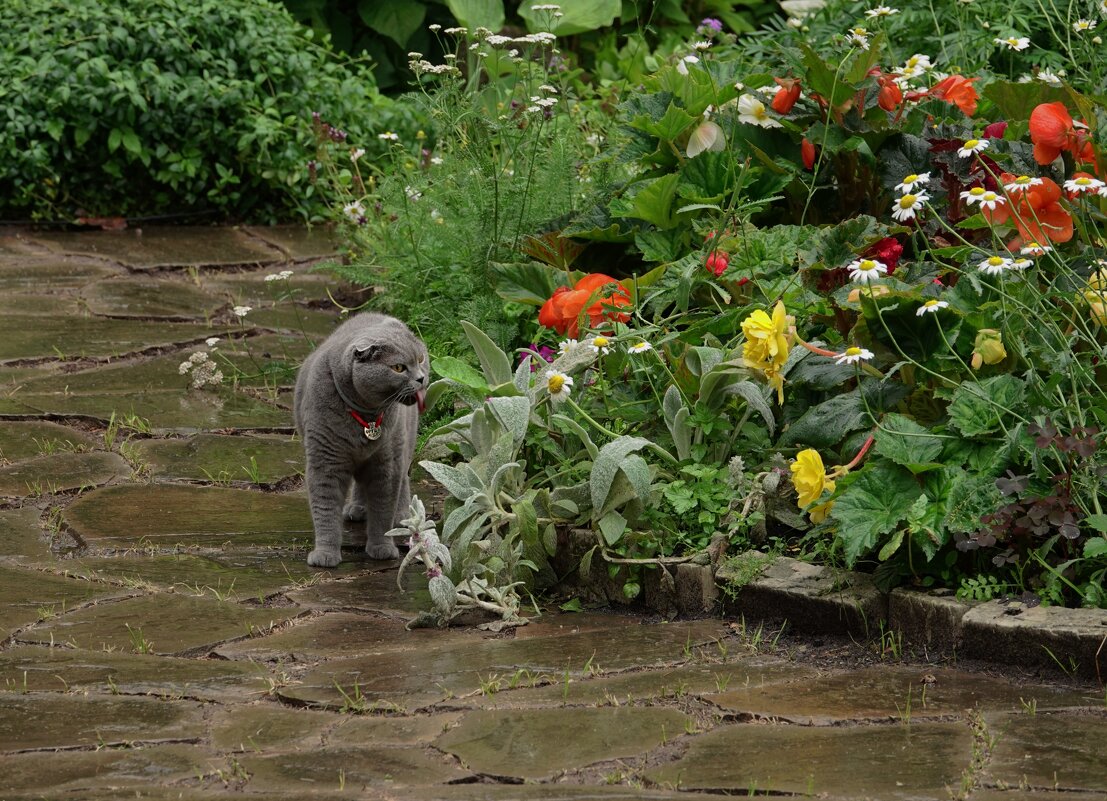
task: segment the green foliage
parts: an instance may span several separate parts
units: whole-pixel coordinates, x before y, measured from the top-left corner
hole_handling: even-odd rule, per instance
[[[313,43],[285,12],[265,0],[140,0],[128,3],[63,3],[58,0],[10,0],[0,11],[0,70],[5,76],[0,101],[7,112],[0,121],[0,214],[9,219],[71,220],[76,216],[187,214],[263,221],[317,217],[323,207],[310,184],[307,165],[316,151],[310,113],[317,110],[340,122],[358,139],[364,139],[367,108],[373,108],[377,123],[396,124],[406,115],[378,96],[368,71],[336,61],[325,45]]]

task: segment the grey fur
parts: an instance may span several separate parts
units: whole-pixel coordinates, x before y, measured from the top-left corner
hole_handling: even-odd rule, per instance
[[[306,558],[309,565],[334,568],[341,560],[342,519],[366,521],[366,554],[373,559],[392,559],[398,556],[397,546],[385,535],[407,511],[411,498],[408,474],[416,442],[419,412],[416,404],[428,382],[428,358],[425,346],[400,320],[380,314],[363,313],[342,324],[305,361],[298,374],[293,403],[295,424],[305,446],[307,487],[315,535],[314,548]],[[381,437],[371,442],[350,412],[352,406],[365,421],[372,422],[383,412]],[[392,367],[403,365],[401,373]]]

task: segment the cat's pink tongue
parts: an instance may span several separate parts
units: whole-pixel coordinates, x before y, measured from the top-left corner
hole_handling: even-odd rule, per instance
[[[425,401],[425,390],[418,390],[416,393],[418,410],[420,414],[424,413],[426,408]]]

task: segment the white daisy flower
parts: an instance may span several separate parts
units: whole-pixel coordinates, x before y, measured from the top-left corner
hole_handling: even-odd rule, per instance
[[[916,54],[906,60],[903,67],[903,72],[911,72],[915,74],[919,74],[923,71],[930,69],[932,65],[930,57],[924,54]]]
[[[252,312],[252,307],[246,306],[234,306],[232,310],[233,314],[241,319],[245,317],[251,310]]]
[[[1073,194],[1092,193],[1098,193],[1105,186],[1104,182],[1097,179],[1086,176],[1082,176],[1064,181],[1063,185],[1065,190]]]
[[[887,266],[883,263],[879,261],[871,259],[859,259],[850,263],[847,268],[850,272],[850,278],[855,281],[866,284],[887,274],[888,270]]]
[[[1020,175],[1010,182],[1004,185],[1004,190],[1009,193],[1019,191],[1023,191],[1031,187],[1042,184],[1042,179],[1038,177],[1034,177],[1026,175]]]
[[[546,386],[551,399],[555,402],[560,402],[565,400],[570,396],[573,383],[573,378],[565,373],[554,370],[548,370],[545,374],[547,383]]]
[[[1003,45],[1012,50],[1017,51],[1021,51],[1027,49],[1030,45],[1030,39],[1027,37],[1018,37],[1012,36],[1005,38],[994,38],[993,43],[997,45]]]
[[[559,343],[558,348],[558,352],[559,356],[563,356],[569,353],[578,345],[578,341],[574,338],[569,338]]]
[[[862,361],[867,361],[873,358],[874,353],[864,348],[852,346],[847,349],[835,359],[835,364],[841,365],[844,364],[856,364]]]
[[[1020,255],[1037,256],[1041,256],[1053,249],[1052,246],[1041,244],[1035,241],[1031,241],[1024,244],[1020,250]]]
[[[904,177],[903,181],[895,186],[894,189],[901,192],[909,193],[919,186],[928,183],[930,179],[929,172],[919,174],[911,174]]]
[[[1061,77],[1057,74],[1047,69],[1043,68],[1034,76],[1037,80],[1051,86],[1058,87],[1062,85]]]
[[[753,95],[747,93],[740,96],[737,103],[739,114],[739,122],[755,125],[766,128],[777,128],[782,127],[781,123],[769,116],[767,108],[764,103]]]
[[[709,50],[712,45],[711,41],[697,41],[692,44],[693,49],[701,52]]]
[[[991,190],[985,192],[976,199],[982,209],[987,209],[994,210],[997,205],[1001,205],[1006,203],[1006,199]],[[970,201],[969,206],[973,203]]]
[[[892,214],[893,218],[900,221],[905,221],[916,217],[917,212],[921,210],[929,199],[929,196],[922,192],[915,194],[905,194],[896,201]]]
[[[941,309],[947,308],[949,304],[948,302],[931,298],[925,301],[916,311],[916,316],[921,317],[928,313],[936,313]]]
[[[361,201],[353,201],[343,206],[343,212],[348,219],[354,223],[361,223],[365,217],[365,209]]]
[[[1011,269],[1021,271],[1027,269],[1033,265],[1033,260],[1024,256],[1015,257],[1011,262]]]
[[[1097,27],[1097,23],[1095,20],[1083,19],[1079,19],[1071,25],[1074,32],[1080,33],[1093,30]]]
[[[874,8],[870,9],[865,12],[866,17],[871,19],[890,16],[899,13],[899,10],[886,6],[882,5]]]
[[[608,337],[601,335],[596,335],[587,343],[592,349],[594,353],[601,355],[605,355],[609,353],[611,349],[611,341]]]
[[[384,141],[399,141],[399,136],[395,133],[390,131],[386,131],[378,135],[377,138]]]
[[[858,47],[863,50],[869,50],[869,38],[871,34],[864,27],[856,27],[848,30],[846,37],[847,42]]]
[[[365,150],[362,148],[356,148],[351,152],[350,157],[351,161],[356,163],[365,153]]]
[[[677,63],[676,68],[680,74],[686,76],[689,74],[688,69],[688,65],[698,63],[700,59],[692,54],[684,57]]]
[[[628,353],[637,354],[645,353],[652,350],[652,345],[644,340],[628,347]]]
[[[958,156],[963,158],[967,158],[988,148],[989,144],[988,140],[976,139],[968,139],[957,152]]]
[[[430,164],[437,166],[441,165],[444,161],[442,157],[438,156],[432,156],[429,160]]]
[[[1012,267],[1012,259],[994,255],[983,260],[977,265],[980,270],[988,275],[999,275]]]

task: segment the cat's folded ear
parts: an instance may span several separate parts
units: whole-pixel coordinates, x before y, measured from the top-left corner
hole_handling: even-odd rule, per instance
[[[354,359],[360,362],[367,362],[375,360],[382,349],[382,345],[372,344],[363,344],[354,346]]]

